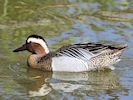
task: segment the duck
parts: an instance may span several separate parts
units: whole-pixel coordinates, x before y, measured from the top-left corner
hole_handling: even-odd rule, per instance
[[[33,35],[29,35],[24,44],[18,48],[12,51],[14,52],[18,52],[27,50],[28,51],[32,54],[28,56],[27,63],[29,67],[39,69],[45,71],[70,72],[79,72],[95,70],[100,70],[107,69],[114,70],[115,68],[113,65],[121,60],[121,58],[120,58],[123,51],[127,46],[128,45],[121,45],[117,46],[95,42],[81,43],[75,44],[71,44],[63,46],[56,50],[51,52],[50,51],[47,44],[46,40],[41,36],[36,34],[31,34]]]

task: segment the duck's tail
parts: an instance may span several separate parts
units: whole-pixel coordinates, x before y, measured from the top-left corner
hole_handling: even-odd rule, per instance
[[[116,57],[118,57],[116,56],[120,57],[123,50],[128,47],[127,44],[121,44],[123,45],[118,45],[114,47],[116,48],[113,52],[113,56]]]
[[[126,44],[122,44],[117,46],[118,50],[123,50],[129,46]]]

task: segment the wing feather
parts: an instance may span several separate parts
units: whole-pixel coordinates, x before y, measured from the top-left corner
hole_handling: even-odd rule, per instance
[[[126,47],[122,46],[124,47],[118,47],[110,45],[106,45],[98,43],[85,43],[83,44],[77,44],[64,46],[57,50],[57,51],[56,55],[59,56],[63,56],[74,57],[82,60],[86,60],[85,61],[90,59],[91,58],[99,55],[102,54],[108,53],[108,54],[117,52],[118,51]]]
[[[77,44],[64,46],[60,48],[56,51],[48,54],[45,56],[44,55],[44,59],[49,59],[51,57],[56,57],[54,56],[58,57],[63,56],[71,57],[86,61],[90,60],[90,58],[95,57],[99,55],[106,55],[104,54],[109,55],[115,53],[118,51],[120,51],[127,47],[128,46],[116,46],[118,47],[110,45],[106,45],[98,43],[85,43],[83,44]]]

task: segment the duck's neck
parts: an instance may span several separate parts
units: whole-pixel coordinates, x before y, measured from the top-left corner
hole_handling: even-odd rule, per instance
[[[35,48],[34,53],[35,51],[35,54],[41,57],[44,56],[50,52],[46,52],[46,50],[41,46],[37,46],[39,47]]]

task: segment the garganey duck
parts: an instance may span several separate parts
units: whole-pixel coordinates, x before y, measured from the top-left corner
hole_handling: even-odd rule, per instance
[[[107,68],[113,70],[114,68],[112,65],[117,62],[120,61],[120,56],[122,52],[127,46],[123,45],[124,46],[116,46],[108,45],[97,43],[92,43],[76,44],[64,46],[53,52],[50,52],[48,48],[47,44],[44,38],[38,35],[30,35],[27,39],[24,45],[23,45],[12,52],[17,52],[27,50],[32,53],[28,58],[27,62],[30,67],[40,69],[46,71],[60,71],[73,72],[90,71],[90,70],[103,69]]]

